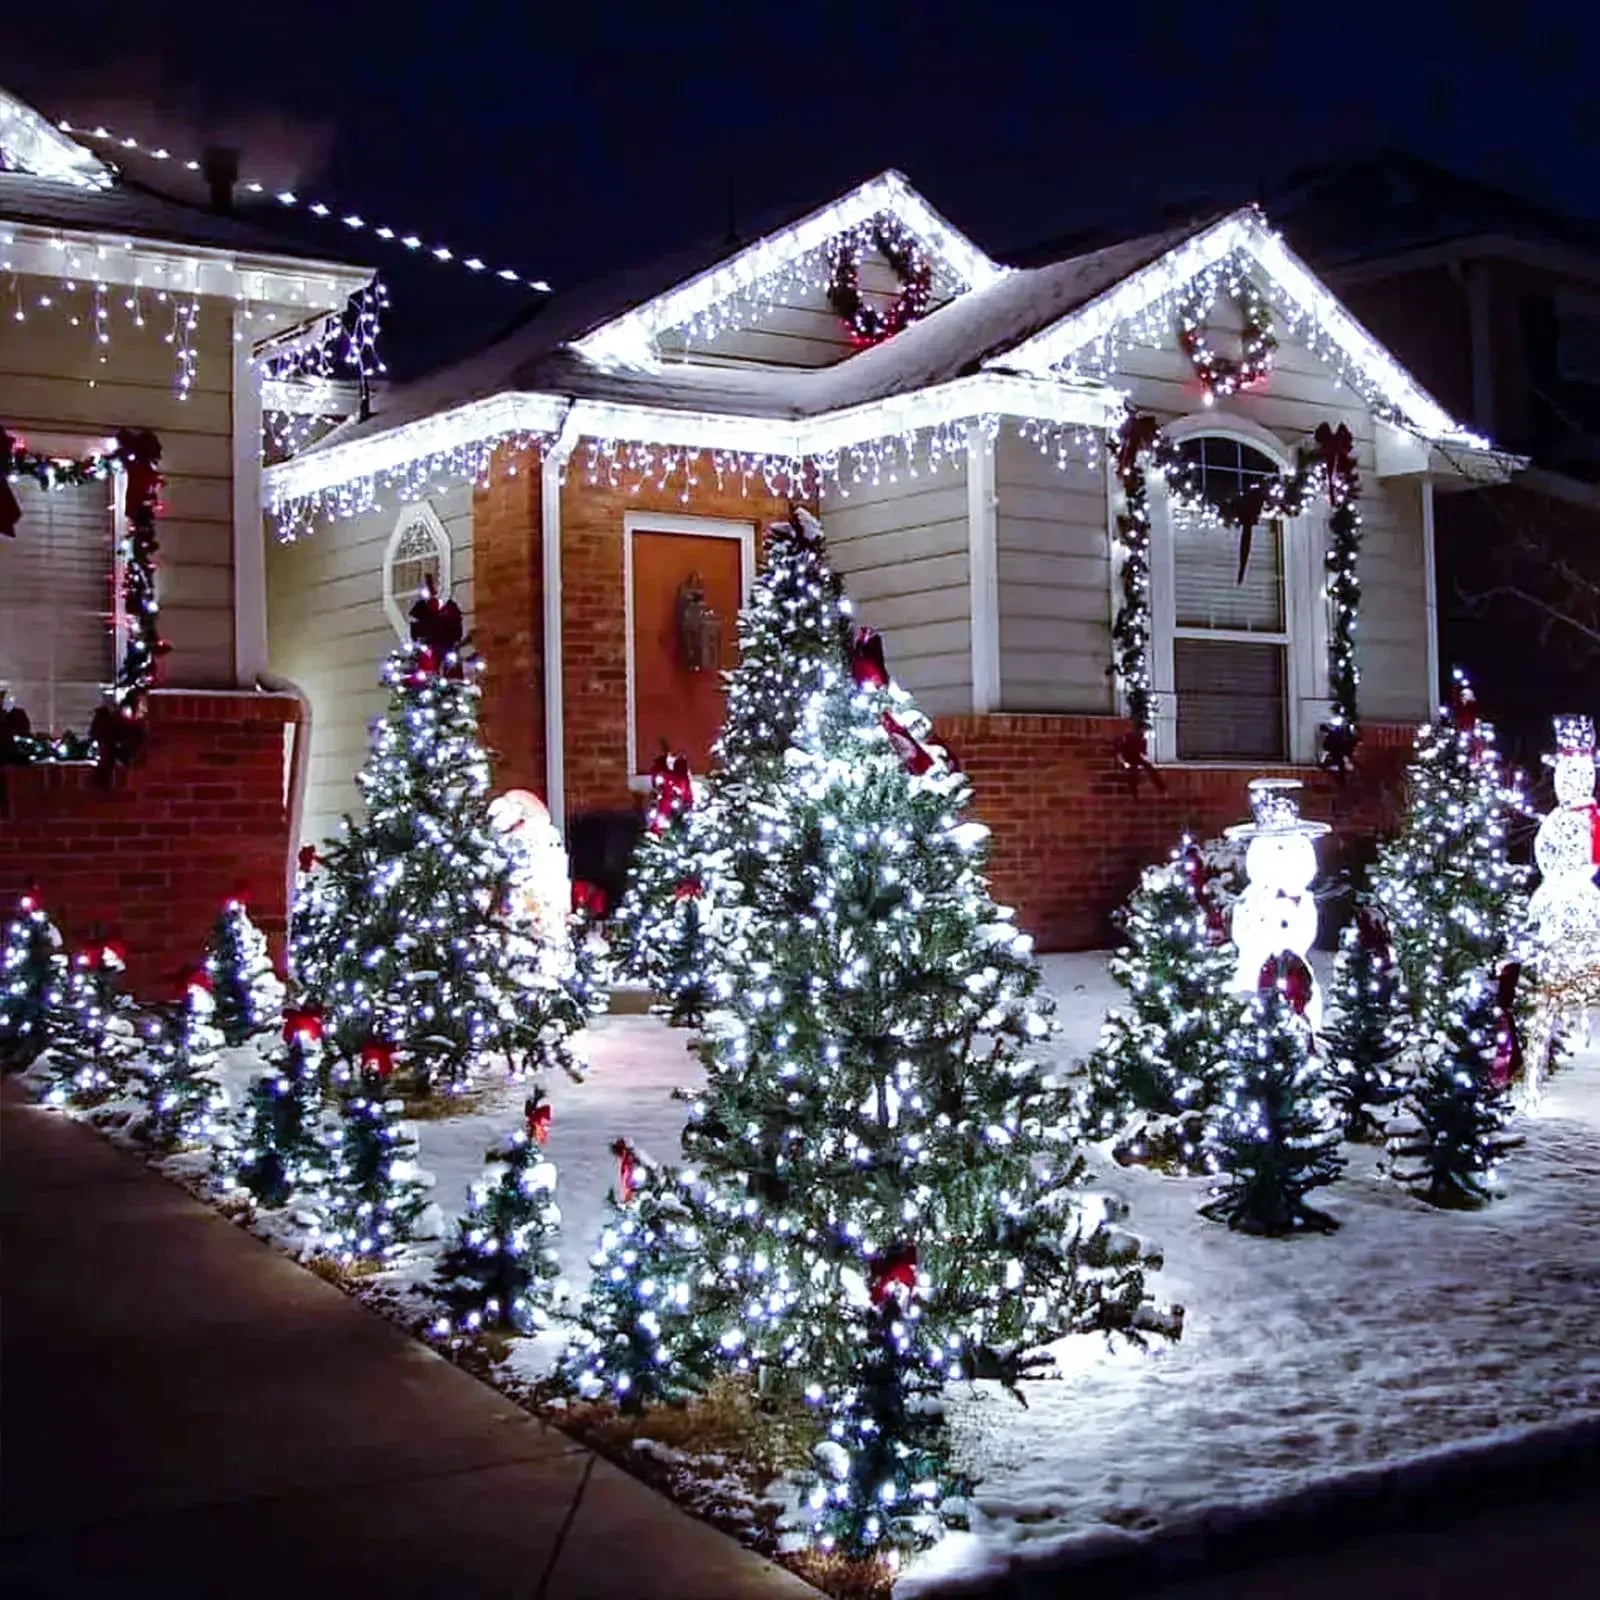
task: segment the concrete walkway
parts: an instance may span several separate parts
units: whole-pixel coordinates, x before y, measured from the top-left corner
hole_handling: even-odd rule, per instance
[[[7,1596],[238,1596],[308,1594],[631,1600],[799,1599],[816,1593],[519,1409],[81,1127],[25,1104],[8,1083],[0,1109],[0,1235],[3,1239],[4,1319],[0,1334],[0,1588]]]

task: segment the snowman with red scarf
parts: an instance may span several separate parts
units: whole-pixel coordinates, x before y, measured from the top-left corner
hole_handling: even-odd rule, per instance
[[[1600,974],[1600,831],[1600,809],[1596,803],[1596,735],[1593,721],[1588,716],[1568,715],[1555,717],[1556,754],[1543,758],[1552,768],[1557,805],[1540,823],[1533,848],[1541,879],[1530,900],[1528,911],[1548,968],[1571,976],[1588,969]]]

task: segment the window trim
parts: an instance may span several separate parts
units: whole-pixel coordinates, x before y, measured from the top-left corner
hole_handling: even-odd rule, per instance
[[[1297,517],[1282,519],[1282,559],[1284,594],[1284,629],[1272,632],[1181,627],[1176,622],[1175,544],[1170,501],[1163,481],[1153,476],[1150,487],[1153,716],[1152,739],[1154,760],[1178,765],[1174,640],[1183,638],[1284,645],[1287,749],[1283,765],[1307,765],[1316,760],[1318,728],[1331,712],[1327,675],[1328,616],[1323,562],[1326,540],[1326,511],[1314,506]],[[1274,433],[1242,416],[1213,411],[1180,418],[1164,428],[1165,437],[1177,444],[1212,435],[1229,438],[1266,456],[1281,471],[1293,470],[1289,449]],[[1182,761],[1184,766],[1257,769],[1271,763],[1241,757],[1236,760]]]
[[[442,598],[450,596],[453,584],[453,549],[447,529],[429,501],[418,501],[404,507],[387,541],[382,564],[382,597],[385,613],[398,638],[404,643],[410,636],[408,613],[415,596],[397,596],[394,583],[396,561],[401,544],[408,533],[419,527],[425,529],[434,543],[440,562],[439,590]]]

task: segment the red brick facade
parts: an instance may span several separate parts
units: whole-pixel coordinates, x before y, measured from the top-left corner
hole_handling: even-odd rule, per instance
[[[1337,854],[1394,822],[1401,801],[1403,768],[1415,728],[1382,724],[1365,728],[1360,770],[1341,787],[1327,772],[1304,768],[1260,769],[1175,766],[1162,768],[1160,791],[1145,776],[1136,797],[1114,754],[1115,741],[1130,725],[1110,717],[998,714],[938,718],[935,730],[972,781],[976,815],[992,829],[990,872],[996,898],[1019,909],[1019,920],[1045,950],[1101,947],[1114,938],[1110,915],[1136,883],[1141,868],[1165,858],[1184,830],[1203,840],[1249,817],[1246,783],[1269,770],[1304,780],[1303,813],[1335,824],[1334,842],[1318,849],[1325,870],[1336,864]]]
[[[92,936],[97,924],[127,947],[129,988],[145,997],[162,997],[178,970],[197,961],[221,900],[239,885],[246,889],[253,915],[279,950],[285,927],[286,869],[290,843],[284,796],[285,726],[296,722],[299,704],[293,698],[261,694],[158,691],[149,698],[148,742],[142,756],[105,789],[90,766],[68,765],[0,769],[0,906],[8,909],[30,881],[38,883],[49,911],[69,943]]]

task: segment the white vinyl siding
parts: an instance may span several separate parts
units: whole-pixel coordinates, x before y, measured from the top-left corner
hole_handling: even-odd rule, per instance
[[[831,562],[843,577],[860,623],[882,632],[891,672],[929,714],[970,710],[972,697],[972,647],[967,470],[964,454],[932,470],[922,465],[915,476],[903,471],[876,484],[852,484],[846,493],[828,489],[820,499]]]
[[[410,508],[391,505],[361,517],[320,525],[303,539],[287,545],[273,540],[267,550],[269,620],[268,641],[270,666],[306,692],[312,703],[312,730],[303,835],[311,843],[334,834],[342,814],[360,809],[354,779],[368,752],[371,726],[387,703],[379,678],[382,661],[395,646],[396,634],[385,606],[384,567],[396,525]],[[430,496],[427,502],[446,531],[451,545],[452,592],[471,630],[473,587],[471,486],[460,485]]]
[[[115,670],[114,596],[115,542],[112,480],[46,491],[31,481],[12,485],[23,514],[14,538],[0,538],[0,683],[29,717],[35,732],[85,731]]]

